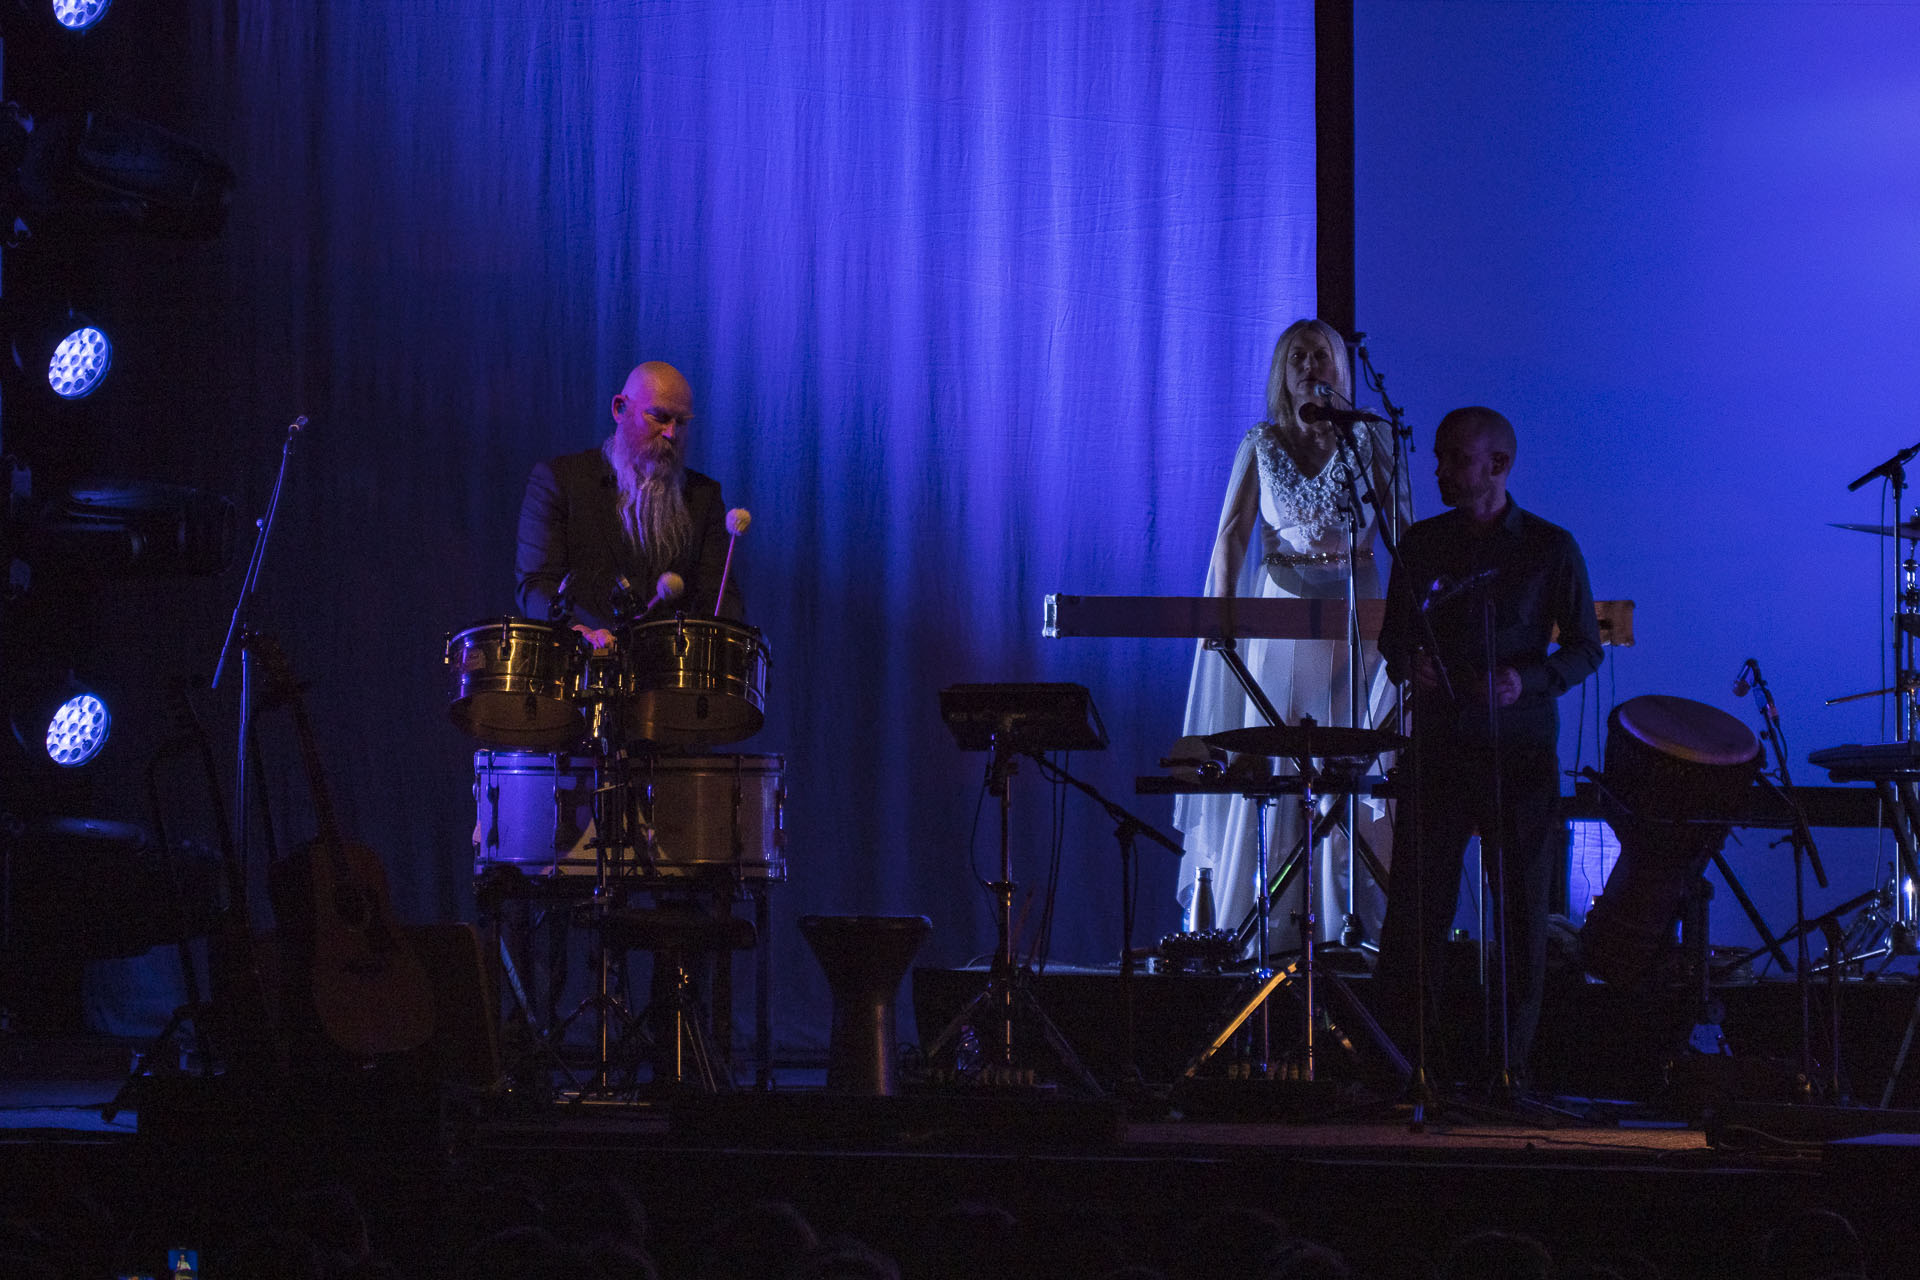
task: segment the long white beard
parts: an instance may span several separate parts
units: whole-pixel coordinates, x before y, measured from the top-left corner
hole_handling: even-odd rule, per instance
[[[683,469],[678,449],[671,446],[659,457],[650,457],[629,445],[617,431],[603,444],[603,453],[615,473],[620,495],[619,510],[622,526],[649,579],[670,567],[691,545],[692,524],[683,489]]]

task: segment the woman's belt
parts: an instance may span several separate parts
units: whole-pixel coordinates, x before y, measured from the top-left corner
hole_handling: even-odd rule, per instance
[[[1264,559],[1266,566],[1274,566],[1294,568],[1313,566],[1324,566],[1345,564],[1348,560],[1348,552],[1344,550],[1322,552],[1269,552]],[[1360,550],[1353,558],[1357,561],[1372,560],[1373,548],[1369,546]]]

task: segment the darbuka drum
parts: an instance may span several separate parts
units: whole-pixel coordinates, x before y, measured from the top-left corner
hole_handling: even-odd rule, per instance
[[[746,879],[785,880],[783,759],[780,755],[703,755],[634,762],[632,786],[651,789],[654,830],[653,870],[660,875],[677,876],[723,873]]]
[[[633,738],[657,743],[715,745],[735,742],[757,733],[764,723],[764,692],[769,651],[758,629],[722,620],[683,618],[631,626],[617,636],[626,674],[625,728]]]
[[[580,738],[585,724],[575,699],[586,652],[581,636],[567,627],[509,617],[456,633],[447,639],[444,661],[451,674],[450,717],[457,726],[486,745],[506,749],[564,748]]]
[[[476,876],[500,864],[513,866],[529,876],[556,878],[595,876],[597,869],[592,839],[593,762],[590,758],[522,752],[478,751],[474,757],[474,793],[476,817],[473,839]]]
[[[1587,971],[1611,983],[1636,984],[1650,977],[1669,943],[1686,896],[1724,842],[1730,823],[1742,813],[1760,762],[1759,742],[1743,722],[1717,708],[1678,697],[1647,695],[1620,704],[1610,716],[1605,773],[1608,818],[1620,841],[1620,854],[1601,895],[1592,906],[1580,935]]]

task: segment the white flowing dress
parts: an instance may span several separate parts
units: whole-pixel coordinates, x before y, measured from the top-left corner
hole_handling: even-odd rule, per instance
[[[1347,587],[1346,457],[1335,456],[1313,477],[1304,476],[1264,423],[1244,435],[1235,457],[1204,589],[1206,595],[1345,599]],[[1174,823],[1185,836],[1178,891],[1191,928],[1192,895],[1199,867],[1212,867],[1217,927],[1234,930],[1249,916],[1255,901],[1258,805],[1238,795],[1177,797]],[[1348,644],[1343,640],[1251,639],[1237,645],[1251,673],[1288,724],[1310,715],[1321,725],[1351,725]],[[1354,881],[1354,908],[1367,938],[1377,940],[1386,895],[1363,865],[1351,865],[1346,833],[1337,831],[1324,841],[1316,864],[1318,940],[1338,939],[1346,920],[1350,871]],[[1182,734],[1197,735],[1267,723],[1221,659],[1201,645],[1195,653]],[[1392,692],[1371,635],[1362,633],[1363,725],[1392,728]],[[1268,806],[1269,877],[1276,876],[1303,829],[1298,799],[1286,796]],[[1374,563],[1376,512],[1368,505],[1357,538],[1357,593],[1362,599],[1381,596],[1384,566]],[[1375,494],[1391,495],[1391,438],[1383,428],[1371,428],[1359,435],[1360,464],[1370,471]],[[1298,946],[1299,881],[1296,875],[1285,896],[1274,901],[1269,920],[1269,947],[1282,950]],[[1386,867],[1391,833],[1383,802],[1363,801],[1359,809],[1361,836]],[[1323,823],[1344,802],[1322,799]],[[1275,766],[1281,772],[1295,772],[1291,762]]]

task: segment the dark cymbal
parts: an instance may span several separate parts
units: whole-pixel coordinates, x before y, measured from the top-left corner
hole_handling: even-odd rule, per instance
[[[1208,745],[1239,753],[1284,758],[1368,757],[1406,745],[1408,738],[1384,730],[1312,724],[1300,725],[1256,726],[1224,731],[1206,736]]]
[[[1883,536],[1897,537],[1910,540],[1920,539],[1920,522],[1908,522],[1893,526],[1877,524],[1847,523],[1830,522],[1830,527],[1841,529],[1871,533]]]

